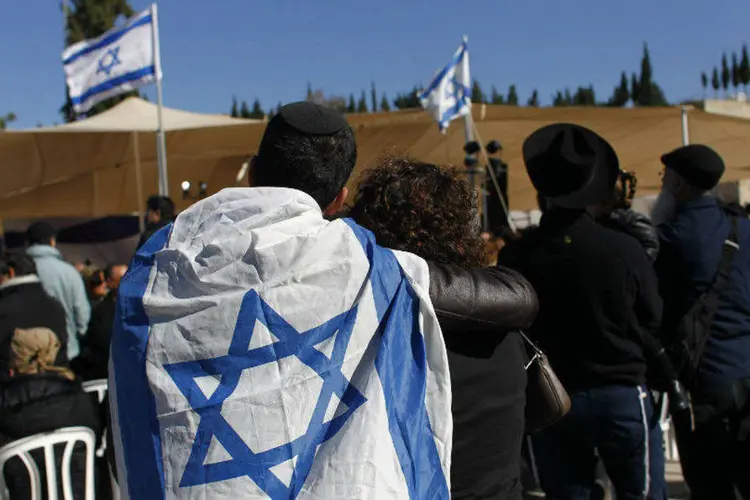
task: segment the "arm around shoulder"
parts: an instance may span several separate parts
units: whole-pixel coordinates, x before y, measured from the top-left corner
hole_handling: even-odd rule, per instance
[[[443,327],[448,323],[456,323],[467,330],[492,332],[518,330],[529,327],[533,322],[538,311],[538,303],[536,294],[529,282],[517,272],[504,267],[467,269],[457,266],[429,263],[430,277],[430,297]]]

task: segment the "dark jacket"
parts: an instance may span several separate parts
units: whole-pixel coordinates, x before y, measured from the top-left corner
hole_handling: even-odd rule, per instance
[[[56,374],[41,374],[17,376],[0,385],[0,446],[16,440],[39,433],[52,431],[63,427],[80,426],[91,428],[98,437],[100,428],[94,401],[91,396],[85,393],[78,382],[69,380]],[[19,460],[13,460],[6,465],[5,476],[12,498],[22,500],[30,497],[28,476],[24,465]],[[72,467],[73,487],[75,498],[82,498],[85,490],[85,456],[83,452],[83,445],[79,443],[74,450]],[[35,452],[31,454],[36,461],[44,478],[43,452]],[[58,471],[61,464],[64,445],[59,445],[55,449]],[[62,484],[58,475],[58,485]]]
[[[606,227],[629,235],[636,239],[642,246],[651,261],[655,261],[658,255],[659,249],[659,238],[656,229],[653,225],[649,217],[629,209],[617,209],[612,212],[609,217],[602,222]]]
[[[721,256],[723,243],[730,233],[730,219],[713,197],[705,196],[685,204],[678,208],[672,220],[658,227],[662,246],[656,265],[662,295],[664,299],[664,336],[672,338],[677,323],[709,285],[716,274]],[[740,217],[738,226],[740,249],[733,263],[726,288],[720,297],[719,306],[713,321],[710,335],[699,368],[699,379],[711,383],[719,383],[750,377],[750,221]]]
[[[545,214],[538,229],[526,237],[509,243],[500,253],[498,262],[519,271],[531,282],[539,297],[540,312],[530,332],[546,352],[553,367],[568,391],[606,385],[639,385],[645,383],[647,359],[655,358],[661,347],[655,336],[661,322],[661,300],[658,294],[658,286],[652,265],[635,239],[597,224],[592,218],[583,212],[554,209]]]
[[[38,278],[34,275],[26,275],[6,282],[0,289],[0,382],[8,378],[10,355],[10,343],[16,328],[24,329],[38,327],[46,327],[53,331],[62,344],[55,363],[60,366],[68,365],[67,344],[68,339],[65,310],[60,303],[45,292]]]
[[[447,347],[453,399],[452,410],[454,424],[451,481],[452,499],[520,500],[522,493],[520,478],[520,458],[525,424],[524,419],[526,380],[524,366],[527,356],[524,344],[516,330],[528,327],[537,313],[536,295],[528,282],[516,272],[501,268],[466,270],[452,266],[430,265],[430,295],[438,317]]]
[[[71,362],[71,366],[76,373],[85,380],[106,379],[108,375],[108,367],[111,338],[116,306],[116,292],[109,292],[93,310],[86,335],[82,340],[82,348],[80,356]]]

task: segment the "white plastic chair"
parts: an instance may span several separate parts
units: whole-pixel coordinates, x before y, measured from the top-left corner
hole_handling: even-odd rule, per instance
[[[94,380],[83,382],[82,386],[84,391],[88,393],[97,393],[98,402],[101,404],[106,396],[108,389],[108,379],[97,379]],[[107,444],[106,441],[106,428],[103,433],[100,447],[96,451],[96,456],[99,458],[103,457],[105,453]]]
[[[62,484],[63,500],[73,500],[71,469],[71,461],[74,449],[74,445],[78,442],[83,442],[85,446],[86,459],[85,482],[85,500],[94,500],[94,450],[96,438],[92,430],[85,427],[69,427],[57,430],[53,432],[34,435],[13,442],[0,449],[0,494],[3,500],[11,499],[5,482],[4,473],[5,464],[11,459],[17,456],[24,464],[29,474],[31,493],[31,500],[42,500],[41,474],[35,460],[31,456],[30,452],[38,449],[43,449],[45,466],[47,491],[47,500],[58,500],[58,483],[54,450],[56,444],[65,444],[60,473]]]

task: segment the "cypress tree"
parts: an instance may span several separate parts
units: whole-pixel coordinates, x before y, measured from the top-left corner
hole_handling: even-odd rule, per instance
[[[708,84],[708,77],[706,73],[702,71],[701,78],[701,86],[702,84],[704,98],[705,98],[707,90]]]
[[[538,92],[536,89],[534,89],[531,96],[528,101],[527,105],[530,107],[539,107],[539,103]]]
[[[750,59],[748,56],[748,52],[747,45],[743,45],[742,52],[740,67],[740,80],[742,84],[745,88],[745,92],[747,92],[747,87],[750,82]]]
[[[380,106],[380,110],[384,112],[389,112],[390,110],[390,106],[389,102],[385,93],[383,93],[381,100]]]
[[[731,78],[730,70],[727,62],[727,58],[726,54],[722,54],[722,60],[721,65],[722,63],[721,75],[722,87],[726,95],[728,90]]]
[[[376,88],[374,82],[375,81],[371,81],[371,108],[370,108],[372,112],[376,112],[378,108],[378,104]]]
[[[740,73],[740,66],[738,60],[737,54],[733,52],[732,57],[732,62],[731,73],[732,85],[736,91],[739,86],[741,82]]]
[[[357,112],[362,113],[367,113],[368,111],[367,106],[367,102],[366,98],[365,91],[363,90],[360,98],[357,105]]]
[[[352,113],[356,112],[356,106],[353,94],[350,94],[348,104],[346,108],[346,112],[348,113]]]
[[[721,83],[720,81],[718,68],[715,67],[713,70],[711,84],[712,82],[712,87],[714,90],[714,98],[718,97],[718,93],[720,88],[721,88]]]
[[[508,91],[507,102],[507,104],[514,106],[518,105],[519,100],[515,84],[511,84]]]

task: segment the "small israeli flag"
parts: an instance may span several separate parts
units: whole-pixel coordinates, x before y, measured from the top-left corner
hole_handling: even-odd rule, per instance
[[[305,193],[285,188],[228,188],[189,207],[140,248],[118,290],[118,302],[111,347],[110,392],[113,440],[122,500],[242,499],[303,500],[342,499],[449,500],[452,437],[451,394],[446,348],[430,297],[428,264],[417,256],[380,247],[370,232],[348,219],[325,220],[317,203]]]
[[[471,107],[471,82],[469,66],[468,39],[464,37],[460,46],[449,63],[436,74],[428,87],[419,96],[422,105],[438,122],[441,132],[445,133],[448,126],[452,120],[470,113]]]
[[[156,6],[152,5],[150,9],[143,11],[127,21],[124,26],[114,28],[97,39],[83,41],[70,46],[62,54],[64,69],[70,97],[74,110],[78,113],[84,113],[96,104],[106,99],[135,89],[161,78],[156,31]]]

